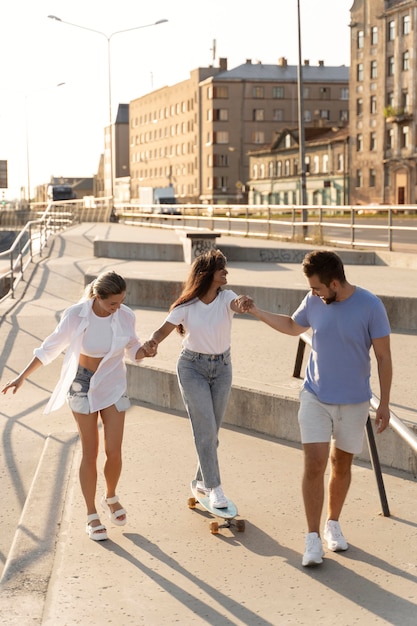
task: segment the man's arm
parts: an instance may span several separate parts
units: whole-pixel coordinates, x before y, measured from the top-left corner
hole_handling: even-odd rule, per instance
[[[372,344],[377,361],[378,373],[380,389],[380,402],[376,412],[376,418],[375,420],[378,434],[382,432],[388,427],[390,416],[389,403],[392,378],[392,363],[390,347],[390,335],[384,337],[372,340]]]
[[[274,329],[282,333],[293,336],[296,336],[308,330],[308,327],[303,327],[298,324],[288,315],[277,314],[260,309],[254,305],[248,310],[248,312]]]

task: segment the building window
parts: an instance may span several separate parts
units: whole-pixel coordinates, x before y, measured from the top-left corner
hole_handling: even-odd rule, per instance
[[[265,178],[265,165],[266,164],[262,163],[260,165],[260,178],[263,179]]]
[[[376,45],[378,42],[378,28],[375,26],[374,25],[371,29],[371,45]]]
[[[305,110],[304,113],[304,121],[306,122],[310,122],[312,118],[311,111],[309,110]]]
[[[305,158],[305,174],[310,173],[310,158],[311,157],[307,156]]]
[[[290,176],[290,160],[288,159],[286,159],[284,165],[284,176],[286,177]]]
[[[357,171],[356,169],[356,187],[358,188],[362,187],[362,172],[359,168]]]
[[[277,163],[277,177],[282,177],[282,163],[283,162],[279,161]]]
[[[403,91],[401,95],[401,103],[402,107],[406,113],[408,110],[409,100],[408,93],[407,91]]]
[[[253,121],[263,121],[265,118],[264,113],[264,109],[254,109],[252,115],[254,116],[252,117]]]
[[[356,141],[356,150],[357,152],[361,152],[363,149],[363,135],[361,134],[357,134]]]
[[[323,155],[322,165],[322,169],[323,173],[328,173],[329,169],[328,165],[329,161],[329,158],[327,154],[325,155]]]
[[[394,146],[394,130],[395,129],[391,128],[387,130],[386,145],[387,149],[392,149]]]
[[[376,131],[375,133],[374,131],[370,133],[370,151],[375,151],[376,149]]]
[[[330,94],[331,96],[330,89],[331,88],[325,87],[320,87],[319,92],[321,101],[322,100],[330,100]]]
[[[283,121],[284,117],[284,113],[283,109],[274,109],[273,112],[273,121]]]
[[[280,86],[278,87],[273,87],[272,93],[272,97],[275,99],[282,99],[286,96],[285,95],[284,87]]]
[[[409,146],[409,128],[408,126],[404,126],[402,127],[401,140],[401,148],[408,148]]]
[[[265,142],[265,133],[262,131],[254,131],[252,135],[252,142],[256,144],[264,144]]]
[[[228,109],[214,109],[213,112],[213,121],[228,121],[229,118],[228,113]]]
[[[392,92],[388,92],[387,95],[387,102],[386,100],[387,107],[393,107],[394,105],[394,93]]]
[[[377,100],[375,95],[372,95],[370,98],[370,112],[371,114],[375,114],[377,111]]]
[[[255,98],[264,98],[264,87],[256,86],[255,85],[252,89],[252,97]]]
[[[376,178],[375,171],[374,169],[370,169],[369,172],[369,186],[371,187],[375,187],[376,183]]]
[[[362,63],[359,63],[357,66],[357,80],[358,82],[362,82],[363,81],[364,73],[364,68]]]
[[[349,100],[349,89],[347,88],[341,88],[340,97],[340,99],[345,101]]]
[[[364,32],[363,30],[359,30],[357,33],[357,49],[363,49],[364,45]]]
[[[285,148],[290,148],[291,146],[291,135],[289,134],[288,133],[285,137],[284,142]]]
[[[225,167],[229,166],[229,155],[219,154],[215,154],[213,155],[209,155],[210,157],[212,156],[213,166],[216,167]],[[211,167],[210,161],[207,166]]]
[[[274,176],[274,162],[272,161],[271,160],[268,164],[268,176],[269,178],[273,178]]]
[[[220,190],[222,191],[226,191],[228,187],[228,177],[224,176],[220,176],[218,177],[214,177],[213,181],[214,189]]]
[[[408,50],[404,52],[402,56],[402,69],[403,71],[407,71],[409,68],[409,52]]]
[[[214,86],[213,89],[213,98],[221,98],[223,99],[228,98],[228,87],[226,86]]]
[[[320,112],[320,119],[330,120],[330,111],[326,109],[321,109]]]
[[[227,131],[218,131],[213,133],[213,143],[216,144],[228,144],[229,142],[229,132]]]
[[[303,86],[303,95],[304,99],[309,99],[310,97],[310,88],[307,86]]]
[[[349,114],[348,110],[340,110],[339,115],[339,120],[342,122],[347,122],[349,118]]]
[[[356,114],[357,116],[361,116],[363,113],[363,100],[362,98],[358,98],[356,102]]]
[[[394,74],[394,56],[390,56],[387,60],[387,70],[388,76],[393,76]]]
[[[317,174],[320,172],[319,159],[319,158],[317,155],[313,157],[313,172],[311,173]]]
[[[395,37],[395,23],[393,20],[388,23],[388,40],[390,41],[394,41]]]
[[[402,31],[403,35],[406,35],[410,33],[411,32],[411,28],[410,17],[411,16],[407,15],[403,17],[402,24]]]
[[[376,60],[372,60],[370,66],[370,73],[371,79],[376,79],[377,77],[377,62]]]
[[[339,171],[343,171],[344,167],[344,160],[342,152],[337,155],[337,170]]]

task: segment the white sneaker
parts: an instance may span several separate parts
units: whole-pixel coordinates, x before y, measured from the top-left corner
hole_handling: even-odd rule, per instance
[[[348,544],[342,533],[339,522],[332,520],[328,520],[325,525],[324,532],[324,538],[327,542],[328,549],[335,552],[338,551],[344,551],[348,549]]]
[[[196,489],[197,491],[206,495],[208,495],[210,491],[210,489],[206,488],[204,482],[202,481],[197,480],[196,483]]]
[[[305,552],[303,556],[302,563],[304,567],[312,566],[320,564],[323,562],[324,551],[321,539],[317,532],[313,532],[306,535],[305,546]]]
[[[221,485],[211,489],[209,497],[210,501],[210,505],[215,508],[227,508],[228,505],[228,501],[223,492]]]

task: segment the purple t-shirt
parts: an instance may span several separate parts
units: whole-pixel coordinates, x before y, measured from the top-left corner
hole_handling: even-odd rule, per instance
[[[292,316],[296,324],[313,329],[312,347],[305,375],[304,387],[316,395],[322,402],[332,404],[353,404],[368,401],[372,396],[370,381],[371,363],[369,354],[373,339],[384,337],[390,334],[390,326],[385,307],[377,296],[362,288],[356,287],[354,293],[345,300],[327,305],[318,297],[309,292]]]

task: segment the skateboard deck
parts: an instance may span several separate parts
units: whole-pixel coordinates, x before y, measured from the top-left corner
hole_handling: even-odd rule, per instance
[[[216,508],[211,506],[210,503],[209,496],[202,493],[197,490],[197,481],[193,480],[191,483],[191,490],[193,497],[188,499],[188,504],[189,508],[195,508],[197,502],[207,511],[213,515],[224,520],[224,523],[220,524],[214,520],[210,524],[210,530],[212,534],[216,534],[219,528],[226,528],[234,525],[239,532],[243,532],[245,525],[244,520],[235,520],[238,513],[236,505],[228,498],[228,506],[225,508]]]

